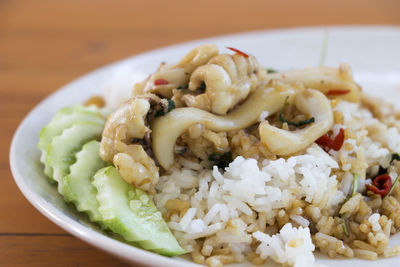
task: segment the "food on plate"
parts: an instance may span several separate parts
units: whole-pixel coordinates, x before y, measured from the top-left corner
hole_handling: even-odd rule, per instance
[[[100,158],[100,140],[104,127],[107,111],[93,106],[85,107],[79,105],[60,110],[43,130],[40,135],[39,147],[47,152],[47,160],[45,164],[52,171],[53,175],[49,176],[51,181],[58,183],[58,192],[64,196],[65,201],[74,203],[78,211],[87,213],[91,221],[96,222],[105,230],[110,230],[120,235],[126,240],[144,248],[168,256],[180,255],[186,252],[180,246],[155,206],[152,199],[143,191],[132,187],[122,179],[116,169]],[[101,119],[99,123],[93,123],[93,119]],[[49,132],[60,134],[56,136]]]
[[[98,222],[102,222],[102,217],[99,211],[99,205],[96,196],[97,193],[95,187],[92,185],[91,180],[98,170],[108,165],[99,157],[99,152],[100,142],[93,140],[83,145],[80,151],[75,154],[76,162],[69,167],[70,171],[68,175],[64,176],[63,181],[64,186],[62,194],[67,202],[73,202],[75,205],[78,211],[85,212],[87,213],[91,221]]]
[[[45,166],[45,174],[58,184],[58,190],[67,202],[73,202],[79,211],[86,212],[92,221],[145,249],[168,256],[190,253],[193,262],[214,266],[246,261],[256,264],[274,262],[297,266],[311,266],[315,264],[314,251],[318,250],[332,257],[361,258],[371,260],[399,255],[400,246],[389,246],[389,237],[400,230],[400,115],[392,106],[365,95],[354,80],[349,66],[310,68],[280,72],[265,69],[254,56],[233,47],[220,54],[216,45],[202,45],[192,50],[176,64],[161,63],[158,69],[145,80],[133,86],[131,98],[110,111],[100,106],[105,103],[97,96],[84,105],[61,109],[41,132],[38,146],[42,152],[41,161]]]

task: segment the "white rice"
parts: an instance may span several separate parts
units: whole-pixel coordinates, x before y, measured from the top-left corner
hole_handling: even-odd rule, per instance
[[[162,176],[157,187],[158,192],[155,196],[155,201],[159,209],[165,213],[165,203],[169,200],[179,199],[186,200],[190,203],[190,207],[182,217],[175,215],[171,216],[168,223],[182,245],[190,251],[194,247],[195,239],[214,236],[217,244],[226,244],[239,255],[244,251],[251,251],[252,233],[259,229],[274,225],[276,217],[281,208],[287,208],[293,200],[303,199],[331,213],[334,209],[344,198],[343,192],[337,189],[338,185],[335,175],[331,175],[332,169],[338,167],[337,162],[328,154],[317,145],[312,145],[304,155],[291,157],[287,159],[269,160],[259,163],[253,159],[245,159],[239,155],[223,172],[214,166],[212,170],[200,170],[195,166],[197,170],[181,169],[174,169],[170,174]],[[313,248],[308,227],[310,223],[307,219],[299,215],[291,214],[290,218],[299,228],[293,227],[290,223],[281,229],[281,233],[271,237],[268,242],[275,241],[273,249],[264,243],[267,235],[260,232],[252,235],[262,242],[257,251],[261,257],[269,256],[276,261],[303,266],[315,262],[312,254]],[[302,237],[300,248],[281,245]],[[211,248],[206,246],[203,251],[210,253]],[[259,215],[259,221],[255,218]],[[249,220],[242,216],[253,219]]]
[[[312,251],[314,251],[315,247],[311,239],[309,228],[302,228],[304,227],[294,228],[289,222],[282,227],[279,233],[272,236],[258,231],[253,234],[254,237],[262,243],[257,247],[257,251],[264,260],[269,257],[280,263],[284,263],[298,267],[306,267],[313,266],[315,259]]]

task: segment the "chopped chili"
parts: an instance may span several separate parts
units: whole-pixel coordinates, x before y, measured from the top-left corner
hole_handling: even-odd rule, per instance
[[[154,84],[157,85],[167,85],[169,82],[167,80],[163,79],[158,79],[154,81]]]
[[[243,56],[247,58],[249,57],[249,55],[235,48],[229,47],[227,47],[228,49],[237,53],[238,54]]]
[[[335,150],[336,151],[340,150],[344,142],[344,130],[342,127],[339,131],[339,133],[332,139],[327,133],[316,140],[316,143],[326,150],[327,151],[331,149]]]
[[[375,178],[372,182],[372,184],[366,184],[366,189],[376,194],[378,194],[382,196],[380,197],[384,197],[389,193],[392,186],[392,183],[391,178],[388,174],[384,174]]]
[[[332,95],[344,95],[350,92],[352,90],[342,89],[331,89],[333,90],[329,90],[326,94],[327,96]]]

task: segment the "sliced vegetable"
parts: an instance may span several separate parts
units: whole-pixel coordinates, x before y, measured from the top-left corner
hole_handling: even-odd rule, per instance
[[[64,185],[63,190],[64,199],[68,202],[73,202],[75,205],[78,211],[85,212],[89,215],[91,221],[98,222],[102,220],[102,217],[98,210],[99,206],[96,196],[97,192],[96,188],[92,185],[91,180],[97,171],[108,165],[99,156],[100,143],[94,140],[85,144],[82,148],[76,155],[76,163],[70,166],[70,174],[64,177],[63,180]]]
[[[333,140],[327,133],[316,140],[316,143],[326,150],[327,151],[329,151],[331,149],[335,150],[336,151],[340,150],[344,142],[344,130],[345,129],[341,128]]]
[[[283,108],[279,116],[279,118],[282,123],[286,123],[289,125],[295,126],[298,127],[309,124],[315,122],[315,118],[313,117],[310,118],[306,120],[302,120],[298,122],[289,121],[284,118],[283,115],[283,114],[289,104],[288,101],[288,96],[285,101],[285,103]]]
[[[351,92],[351,90],[345,89],[333,89],[329,90],[326,94],[327,96],[334,95],[343,95],[347,94]]]
[[[155,85],[167,85],[169,82],[167,80],[163,79],[156,79],[154,82]]]
[[[60,109],[47,125],[42,128],[40,132],[39,138],[38,147],[42,152],[40,160],[45,166],[44,172],[53,182],[53,171],[52,167],[48,165],[48,147],[54,137],[59,136],[65,129],[69,128],[77,122],[89,122],[101,124],[105,124],[105,119],[104,115],[101,110],[93,106],[85,107],[78,105],[77,106],[67,107]]]
[[[76,159],[75,155],[82,147],[86,143],[92,140],[100,139],[104,126],[103,124],[84,122],[78,122],[71,127],[63,131],[61,135],[54,137],[48,147],[48,154],[47,163],[53,170],[53,179],[58,182],[58,191],[63,194],[64,181],[63,180],[64,176],[68,175],[70,171],[70,166],[75,163]]]
[[[382,196],[380,197],[384,197],[390,192],[392,185],[391,178],[388,174],[384,174],[375,178],[372,182],[372,184],[366,184],[366,189],[374,193]]]
[[[389,191],[383,198],[385,198],[391,194],[394,188],[398,182],[400,178],[400,175],[398,175],[391,187]]]
[[[249,57],[249,55],[235,48],[229,47],[227,47],[228,49],[233,51],[236,52],[236,53],[241,55],[247,58]]]
[[[102,223],[108,228],[124,237],[126,241],[135,242],[145,249],[150,250],[168,256],[180,255],[186,253],[180,246],[163,219],[161,214],[155,206],[152,199],[145,192],[130,185],[124,181],[115,167],[111,166],[99,170],[95,175],[92,183],[96,188],[98,192],[96,197],[100,206],[99,211],[103,218]]]

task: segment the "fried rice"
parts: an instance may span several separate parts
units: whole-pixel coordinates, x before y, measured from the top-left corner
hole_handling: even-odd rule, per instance
[[[332,258],[341,257],[375,260],[381,257],[391,257],[400,254],[400,246],[389,246],[389,238],[400,230],[400,187],[397,181],[400,171],[400,114],[389,104],[362,94],[360,101],[349,101],[340,97],[328,98],[333,114],[333,125],[328,133],[331,138],[343,134],[343,143],[339,149],[326,149],[321,143],[315,142],[294,154],[281,156],[271,152],[262,142],[258,129],[260,123],[267,120],[273,126],[292,132],[295,127],[282,120],[302,121],[308,118],[293,106],[281,111],[280,116],[265,111],[260,114],[257,122],[246,128],[227,131],[212,131],[202,123],[193,124],[177,141],[174,148],[175,162],[169,169],[161,168],[159,180],[155,188],[154,201],[182,247],[189,252],[194,262],[214,267],[232,263],[248,261],[258,266],[272,260],[279,263],[297,266],[311,266],[315,264],[314,251],[318,250]],[[374,184],[374,179],[384,173],[390,177],[392,188],[383,195],[371,189]],[[181,91],[173,90],[169,98],[174,99],[176,107],[189,105]]]

